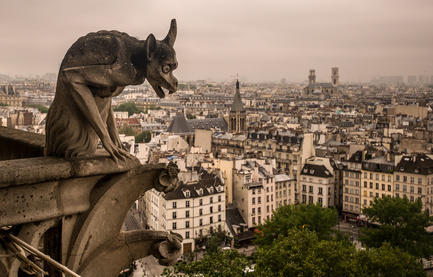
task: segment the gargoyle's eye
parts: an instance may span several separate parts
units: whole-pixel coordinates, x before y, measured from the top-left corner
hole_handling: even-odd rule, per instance
[[[169,65],[164,65],[162,68],[163,73],[168,74],[166,73],[170,72],[171,69]]]

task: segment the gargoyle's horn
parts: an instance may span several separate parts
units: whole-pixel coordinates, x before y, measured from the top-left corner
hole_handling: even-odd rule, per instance
[[[177,32],[177,28],[176,19],[172,19],[171,22],[170,28],[168,33],[166,37],[162,40],[168,44],[173,47],[176,38]]]

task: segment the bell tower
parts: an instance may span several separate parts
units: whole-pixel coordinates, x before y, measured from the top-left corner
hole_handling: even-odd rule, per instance
[[[233,102],[232,105],[229,116],[229,132],[234,133],[243,133],[245,132],[247,128],[246,123],[246,112],[244,107],[242,101],[240,93],[240,85],[238,79],[236,82],[236,89]]]
[[[309,79],[309,85],[311,85],[315,83],[316,81],[316,79],[315,70],[313,69],[310,70]]]
[[[333,67],[331,71],[331,82],[333,86],[338,86],[339,84],[339,68],[337,67]]]

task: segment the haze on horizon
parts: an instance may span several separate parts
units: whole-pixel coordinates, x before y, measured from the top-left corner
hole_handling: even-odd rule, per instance
[[[43,74],[47,72],[57,72],[61,61],[66,51],[77,38],[90,32],[103,29],[110,30],[115,29],[144,40],[151,31],[159,40],[165,37],[171,17],[178,20],[178,36],[175,45],[179,62],[175,75],[181,80],[211,79],[216,80],[230,80],[237,73],[247,81],[275,81],[285,78],[289,81],[306,81],[309,68],[314,68],[319,81],[329,80],[331,66],[339,66],[342,81],[369,81],[372,77],[387,75],[433,75],[433,1],[429,0],[370,0],[358,1],[336,0],[259,1],[253,0],[232,1],[168,0],[93,1],[19,0],[0,0],[2,9],[0,20],[0,73],[13,75]]]

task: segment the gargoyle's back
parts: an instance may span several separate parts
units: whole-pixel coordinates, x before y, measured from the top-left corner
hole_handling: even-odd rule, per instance
[[[124,33],[116,31],[99,31],[95,33],[90,33],[78,39],[70,48],[65,55],[60,68],[61,69],[78,66],[93,65],[109,65],[115,62],[122,47],[129,47],[138,43],[138,40]]]

